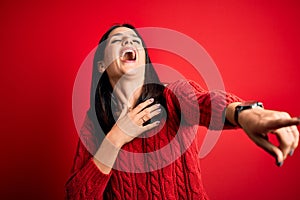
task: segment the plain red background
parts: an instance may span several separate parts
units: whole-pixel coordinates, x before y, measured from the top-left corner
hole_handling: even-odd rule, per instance
[[[202,45],[212,57],[221,72],[227,91],[234,93],[245,99],[259,99],[269,108],[288,111],[292,116],[300,116],[299,71],[300,23],[299,1],[200,1],[150,0],[137,2],[131,1],[68,1],[5,1],[0,2],[0,71],[1,93],[0,109],[1,133],[0,199],[64,199],[64,184],[68,178],[78,138],[72,116],[72,90],[77,71],[88,53],[94,48],[103,32],[116,22],[128,22],[138,27],[152,26],[170,28],[190,36]],[[211,199],[296,199],[300,196],[299,181],[300,154],[299,150],[285,162],[282,168],[275,167],[273,158],[253,144],[241,130],[236,131],[225,131],[211,153],[202,160],[202,167],[204,184]],[[153,55],[154,60],[180,68],[181,62],[170,61],[170,57]],[[188,74],[188,68],[182,68]]]

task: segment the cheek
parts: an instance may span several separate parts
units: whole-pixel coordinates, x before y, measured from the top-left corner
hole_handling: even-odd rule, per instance
[[[109,65],[113,62],[118,58],[117,51],[115,49],[111,48],[106,48],[105,51],[104,60],[107,65]]]
[[[139,59],[141,64],[146,64],[146,59],[145,52],[143,51],[141,52],[140,53],[140,59]]]

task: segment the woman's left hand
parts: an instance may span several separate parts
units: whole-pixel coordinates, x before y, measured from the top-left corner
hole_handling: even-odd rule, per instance
[[[262,148],[270,154],[275,157],[277,165],[281,166],[288,155],[292,155],[295,149],[297,148],[299,140],[299,134],[298,130],[296,126],[300,124],[300,119],[296,117],[292,119],[289,114],[285,112],[274,111],[272,110],[267,110],[259,107],[257,108],[249,109],[244,111],[240,113],[238,120],[241,126],[250,138],[253,141],[260,147]],[[279,142],[279,146],[276,146],[270,142],[269,143],[268,136],[269,133],[275,134]]]

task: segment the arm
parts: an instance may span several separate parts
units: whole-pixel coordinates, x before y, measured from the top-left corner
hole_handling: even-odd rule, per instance
[[[299,134],[298,130],[296,126],[300,124],[300,118],[291,118],[288,113],[264,109],[257,106],[256,108],[245,110],[241,112],[238,116],[238,121],[240,125],[252,141],[271,155],[275,157],[277,166],[281,166],[288,155],[292,156],[293,152],[297,148],[299,140]],[[236,125],[236,123],[234,119],[235,107],[241,103],[233,103],[228,105],[226,112],[226,117],[229,122]],[[270,133],[275,134],[278,139],[279,143],[278,147],[268,141],[268,134]]]
[[[81,133],[76,152],[73,165],[71,172],[72,174],[67,182],[65,186],[66,192],[66,199],[87,199],[92,198],[103,199],[103,193],[110,178],[111,174],[106,174],[101,172],[94,163],[92,153],[97,149],[98,143],[98,139],[94,132],[93,126],[91,121],[86,117]]]
[[[112,173],[112,168],[122,146],[132,140],[140,134],[157,126],[160,123],[156,122],[143,126],[143,123],[160,113],[159,105],[153,105],[147,108],[145,108],[153,103],[153,98],[140,104],[135,108],[129,111],[125,108],[116,123],[110,131],[100,143],[99,138],[94,132],[95,132],[92,122],[87,117],[84,123],[83,129],[81,131],[80,139],[75,158],[72,172],[73,174],[66,184],[66,191],[67,199],[103,199],[103,194]]]
[[[187,124],[204,126],[212,130],[217,130],[237,128],[237,126],[233,124],[229,123],[224,123],[225,116],[224,115],[224,111],[227,106],[232,103],[242,101],[242,99],[230,93],[224,91],[218,90],[208,91],[204,89],[198,84],[192,81],[179,80],[173,84],[169,85],[165,93],[166,99],[173,102],[173,103],[178,110],[180,110],[182,116]]]
[[[234,128],[238,127],[234,119],[235,107],[241,103],[242,99],[232,94],[221,91],[207,91],[202,88],[195,82],[179,81],[175,84],[170,86],[169,89],[175,94],[171,95],[170,99],[175,99],[176,96],[182,103],[174,102],[178,108],[180,107],[186,122],[194,125],[198,123],[211,129]],[[288,113],[263,109],[259,107],[258,108],[242,111],[239,115],[238,121],[251,140],[270,154],[276,158],[277,165],[281,166],[289,153],[291,156],[293,152],[298,145],[299,137],[299,133],[296,125],[299,125],[299,118],[291,118]],[[280,143],[279,147],[275,146],[268,141],[267,136],[268,133],[272,133],[276,135]],[[223,120],[222,113],[226,107],[225,118],[229,123],[225,123],[223,128]],[[196,111],[200,110],[200,118],[199,122],[195,121],[197,115],[199,115]]]
[[[130,111],[125,105],[119,118],[116,123],[109,132],[104,139],[101,145],[95,154],[93,159],[99,170],[106,174],[110,173],[113,166],[120,150],[123,145],[132,141],[136,137],[142,133],[155,127],[159,125],[159,121],[148,124],[144,126],[143,124],[161,112],[160,105],[158,104],[150,105],[153,103],[154,99],[151,98],[141,103]]]

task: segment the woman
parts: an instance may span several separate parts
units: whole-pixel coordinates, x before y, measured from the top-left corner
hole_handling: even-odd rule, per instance
[[[208,199],[202,184],[198,154],[199,146],[197,132],[194,127],[200,125],[212,129],[222,129],[225,121],[225,128],[235,128],[242,127],[249,137],[259,146],[275,157],[278,166],[282,165],[287,156],[292,154],[298,144],[299,133],[296,127],[299,123],[299,119],[290,117],[287,113],[263,109],[262,104],[258,102],[241,102],[241,99],[234,95],[220,91],[206,91],[194,82],[180,80],[165,87],[160,81],[152,65],[144,42],[133,26],[127,24],[112,26],[103,36],[96,51],[94,59],[90,103],[90,108],[82,128],[71,176],[66,185],[67,199]],[[279,148],[268,142],[267,136],[269,132],[276,134],[280,142]]]

